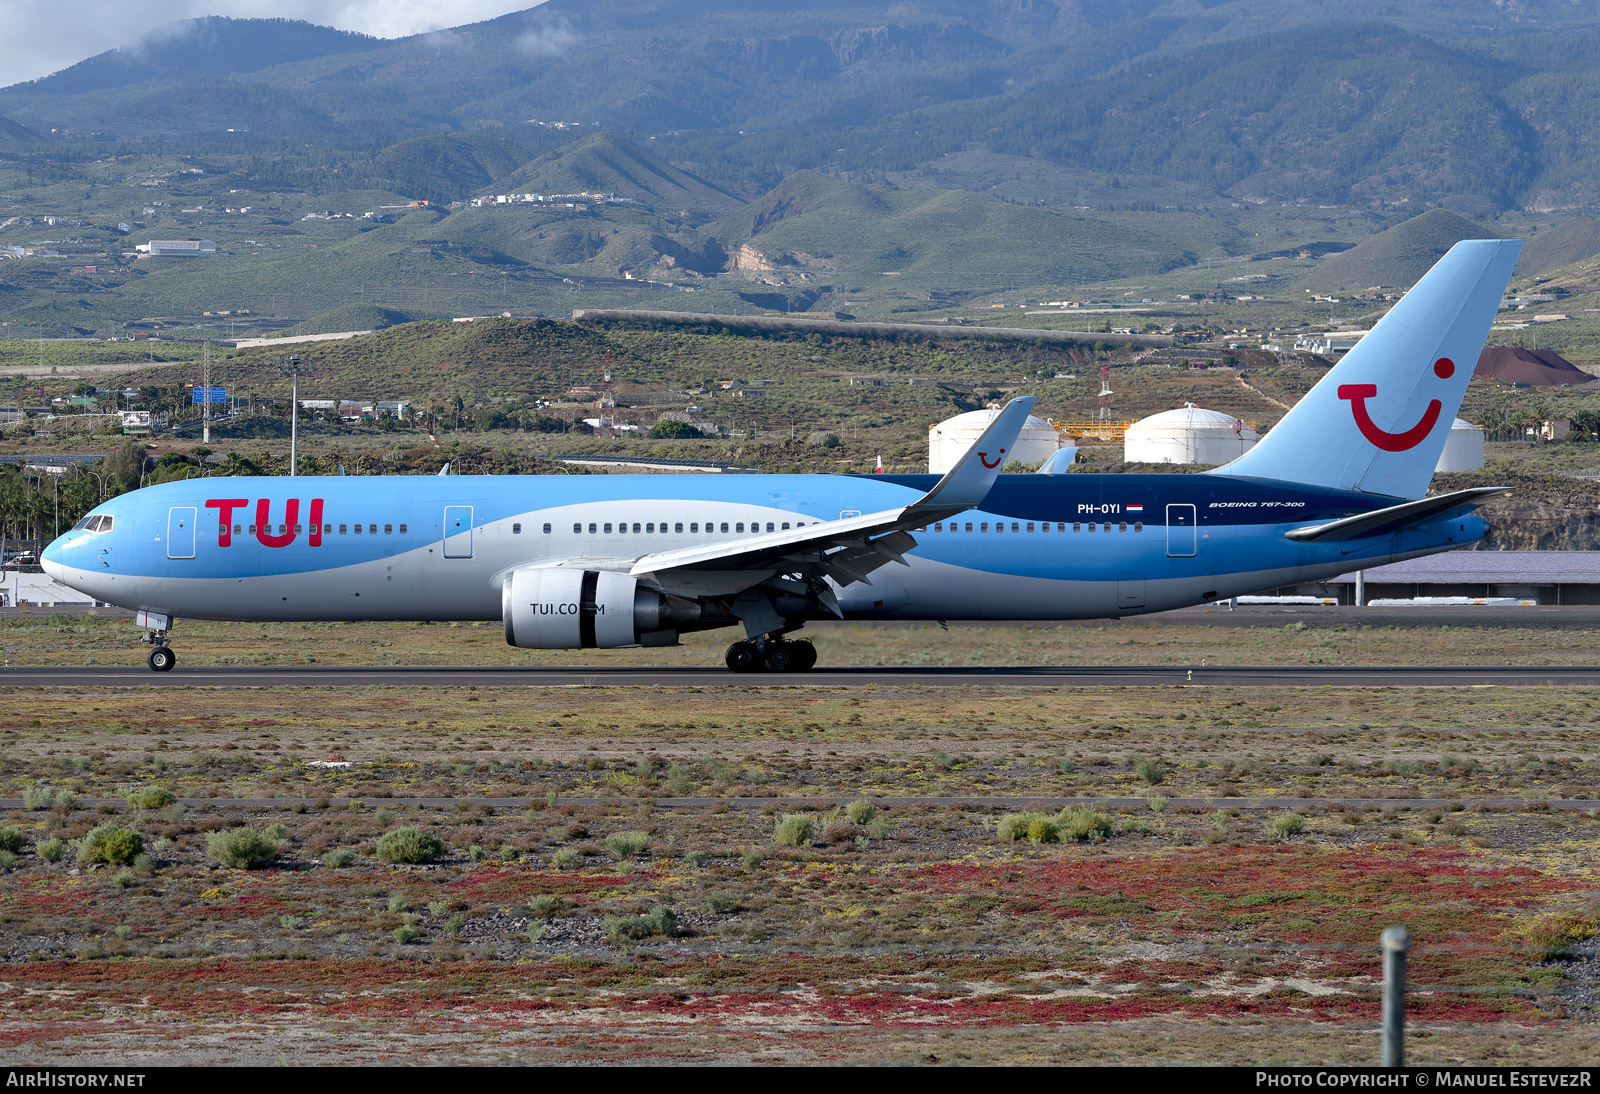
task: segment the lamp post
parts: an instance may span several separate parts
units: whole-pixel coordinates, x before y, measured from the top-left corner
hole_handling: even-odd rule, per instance
[[[275,359],[275,365],[281,375],[290,377],[292,381],[290,476],[296,476],[298,472],[297,465],[298,380],[303,375],[308,376],[312,374],[314,366],[313,358],[308,355],[293,354],[280,356]]]

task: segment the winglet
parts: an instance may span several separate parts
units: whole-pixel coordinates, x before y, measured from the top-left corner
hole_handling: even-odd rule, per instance
[[[979,506],[987,496],[1027,420],[1035,401],[1033,396],[1012,399],[967,451],[927,494],[908,508],[905,515],[933,519]]]

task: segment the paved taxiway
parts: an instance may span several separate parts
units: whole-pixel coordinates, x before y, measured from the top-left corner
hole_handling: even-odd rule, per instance
[[[1027,667],[949,668],[923,667],[825,669],[799,674],[758,673],[736,674],[723,669],[602,667],[595,668],[400,666],[350,667],[187,667],[180,665],[166,674],[143,667],[8,667],[0,670],[0,686],[27,687],[464,687],[718,687],[783,686],[807,687],[904,686],[999,686],[1036,688],[1188,686],[1278,687],[1450,687],[1600,685],[1600,666],[1497,667],[1371,666],[1241,667]]]

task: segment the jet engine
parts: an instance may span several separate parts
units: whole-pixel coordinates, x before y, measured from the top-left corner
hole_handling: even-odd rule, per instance
[[[678,629],[700,621],[699,605],[640,586],[635,578],[615,572],[556,567],[514,570],[503,581],[502,606],[504,632],[508,645],[524,648],[557,649],[676,645]]]

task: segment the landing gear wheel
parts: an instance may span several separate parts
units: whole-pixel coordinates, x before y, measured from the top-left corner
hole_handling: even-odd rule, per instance
[[[155,671],[162,672],[171,670],[177,662],[175,654],[168,646],[156,646],[149,654],[147,660],[150,668]]]
[[[790,671],[806,672],[814,668],[817,660],[817,651],[815,647],[810,641],[801,640],[788,643],[794,662]]]
[[[765,659],[767,667],[773,672],[783,672],[796,671],[800,657],[796,650],[797,644],[784,641],[769,643]]]
[[[749,672],[758,671],[761,666],[761,659],[754,644],[746,640],[730,644],[725,655],[725,663],[732,672]]]

